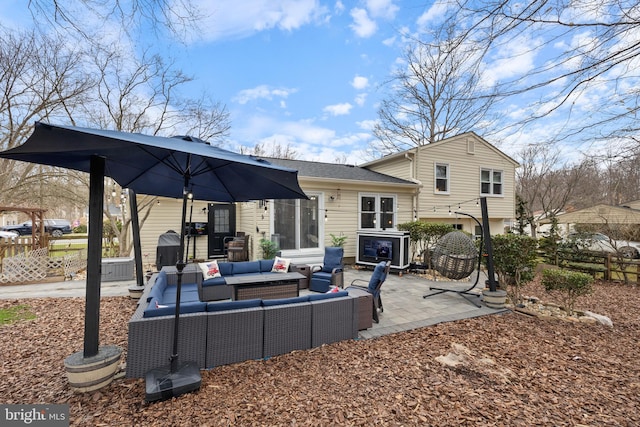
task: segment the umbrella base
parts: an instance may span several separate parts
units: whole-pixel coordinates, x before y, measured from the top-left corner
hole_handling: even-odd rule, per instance
[[[146,382],[146,392],[145,401],[150,402],[169,399],[183,394],[198,390],[201,385],[201,377],[198,365],[194,362],[184,362],[179,364],[175,372],[171,372],[170,366],[161,367],[148,371],[145,378]]]

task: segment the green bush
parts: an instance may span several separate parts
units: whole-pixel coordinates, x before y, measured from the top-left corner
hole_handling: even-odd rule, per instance
[[[594,278],[586,273],[572,271],[561,269],[549,269],[542,272],[542,284],[547,292],[560,298],[565,308],[569,314],[573,314],[575,303],[578,297],[589,294],[593,292],[592,285]]]
[[[406,223],[398,224],[397,229],[403,231],[408,231],[409,233],[414,258],[418,257],[422,258],[422,262],[431,270],[431,263],[430,250],[442,236],[454,230],[453,225],[444,223],[431,223],[418,220]]]
[[[537,263],[537,241],[531,237],[524,235],[507,234],[492,236],[493,262],[496,275],[497,273],[499,285],[506,289],[510,299],[515,304],[521,303],[521,287],[528,282],[532,280],[535,274],[534,270]]]
[[[73,233],[79,233],[86,234],[87,232],[87,226],[82,224],[78,226],[73,228]]]

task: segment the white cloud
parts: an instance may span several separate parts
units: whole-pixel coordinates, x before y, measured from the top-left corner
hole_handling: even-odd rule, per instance
[[[260,85],[254,88],[242,90],[235,96],[231,100],[240,104],[245,104],[251,101],[262,99],[272,100],[274,98],[286,98],[291,94],[297,92],[297,89],[285,88],[272,88],[267,85]]]
[[[354,88],[358,90],[362,90],[366,88],[368,85],[368,78],[362,76],[356,75],[352,81],[351,84]]]
[[[337,134],[335,130],[327,127],[319,126],[313,119],[287,121],[263,114],[246,117],[246,121],[237,123],[232,130],[233,144],[250,148],[258,142],[269,147],[273,144],[284,146],[290,145],[298,155],[297,159],[324,162],[332,162],[336,159],[346,157],[347,162],[353,164],[362,163],[370,159],[366,156],[366,151],[360,147],[366,147],[373,138],[364,125],[361,132],[349,132],[342,134]],[[231,150],[239,150],[237,146],[230,145]]]
[[[321,5],[318,0],[245,0],[240,3],[230,0],[218,0],[214,2],[207,0],[192,0],[205,17],[205,23],[201,27],[198,37],[207,40],[220,40],[230,38],[243,38],[257,32],[276,28],[286,31],[292,31],[310,23],[323,21],[328,14],[327,8]]]
[[[494,84],[508,78],[525,75],[535,67],[536,51],[530,48],[535,43],[528,36],[521,36],[513,39],[507,46],[501,46],[500,50],[494,53],[494,55],[487,64],[487,68],[483,74],[483,82],[486,87],[490,87]]]
[[[394,19],[396,14],[399,9],[391,0],[366,0],[366,6],[371,16],[375,18],[384,18],[389,20]]]
[[[377,26],[376,22],[370,19],[366,10],[359,8],[353,8],[350,13],[353,19],[353,24],[350,25],[350,27],[358,37],[365,38],[371,37],[377,30]]]
[[[359,106],[363,106],[364,105],[366,101],[367,95],[366,93],[362,93],[355,96],[354,102]]]
[[[377,123],[379,121],[375,120],[364,120],[356,123],[360,129],[367,131],[372,131]]]
[[[349,103],[343,103],[339,104],[336,104],[327,106],[323,108],[323,112],[328,113],[333,116],[346,115],[348,115],[353,107],[353,105]]]
[[[449,2],[445,0],[438,0],[432,4],[430,8],[421,15],[417,20],[417,24],[420,29],[426,26],[430,23],[439,21],[446,13],[449,8]]]

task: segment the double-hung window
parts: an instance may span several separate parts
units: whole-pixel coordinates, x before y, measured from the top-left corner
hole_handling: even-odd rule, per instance
[[[376,194],[360,194],[360,229],[395,229],[396,223],[396,200],[395,196]]]
[[[499,170],[487,169],[482,168],[481,171],[481,195],[503,195],[503,172]]]
[[[434,192],[441,194],[448,194],[450,190],[449,187],[449,175],[450,169],[448,164],[440,163],[435,163],[435,179]]]

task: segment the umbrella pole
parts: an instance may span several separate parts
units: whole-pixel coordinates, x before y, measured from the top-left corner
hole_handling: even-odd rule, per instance
[[[173,348],[170,360],[171,362],[171,372],[176,372],[178,368],[178,341],[180,312],[180,302],[183,271],[186,265],[184,260],[185,256],[185,236],[184,236],[186,225],[186,214],[188,195],[188,191],[186,186],[183,192],[183,204],[182,208],[180,241],[179,254],[179,258],[176,264],[177,274],[177,289],[174,327],[173,342]]]
[[[177,274],[177,280],[176,291],[177,289],[172,353],[170,357],[170,363],[168,367],[162,367],[151,370],[147,372],[145,377],[146,383],[146,390],[145,401],[150,402],[168,399],[199,389],[201,385],[201,377],[198,364],[195,362],[178,362],[178,341],[180,314],[180,296],[181,292],[183,271],[186,264],[184,261],[185,252],[184,232],[186,220],[186,209],[188,194],[185,184],[185,190],[183,196],[182,227],[181,233],[179,259],[176,264]]]
[[[136,280],[138,287],[144,287],[142,256],[140,233],[140,228],[138,212],[137,197],[135,191],[128,189],[129,200],[130,202],[131,219],[133,239],[134,254],[135,260]]]
[[[103,208],[105,165],[105,158],[97,156],[92,156],[91,161],[89,213],[89,229],[88,242],[85,315],[84,346],[84,357],[88,358],[97,355],[99,350],[99,317],[100,301],[102,238],[103,224]]]

